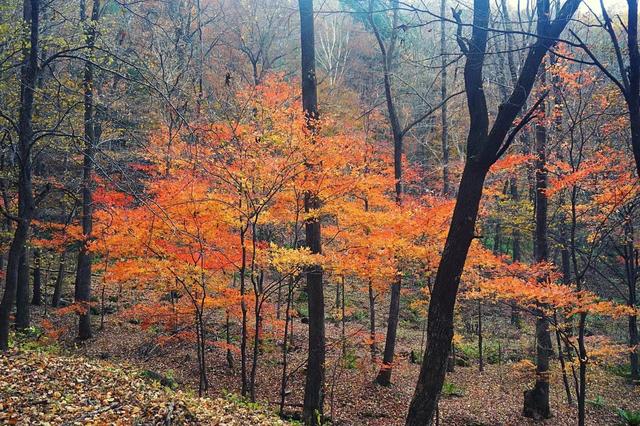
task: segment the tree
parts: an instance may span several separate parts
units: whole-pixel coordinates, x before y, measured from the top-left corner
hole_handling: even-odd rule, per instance
[[[34,197],[32,186],[32,166],[33,126],[34,94],[38,72],[39,26],[40,0],[24,0],[23,17],[29,28],[29,43],[25,43],[24,56],[20,69],[20,110],[18,124],[14,126],[19,138],[17,148],[19,159],[18,210],[18,215],[15,219],[17,224],[9,250],[7,261],[5,289],[0,307],[0,350],[7,350],[9,337],[9,317],[16,295],[20,265],[20,258],[24,256],[25,246],[37,202],[39,197]]]
[[[323,273],[321,265],[315,265],[306,270],[307,280],[307,291],[309,311],[309,350],[308,354],[304,397],[303,416],[306,425],[320,425],[322,421],[324,396],[325,356],[325,333],[324,314]],[[315,60],[313,0],[299,0],[301,45],[301,77],[303,109],[306,117],[308,130],[312,139],[317,129],[319,116],[317,98],[317,87],[315,67]],[[318,195],[308,190],[304,197],[305,214],[308,216],[305,222],[306,245],[310,248],[312,254],[318,254],[322,253],[321,228],[320,219],[314,214],[320,206]],[[320,167],[316,163],[309,167]]]
[[[406,422],[408,426],[428,424],[432,420],[444,379],[447,359],[453,335],[453,314],[460,278],[471,242],[475,235],[475,226],[485,178],[490,167],[500,156],[511,142],[517,130],[517,126],[510,132],[513,123],[531,92],[540,65],[547,52],[555,43],[580,3],[580,0],[569,0],[558,10],[555,20],[551,21],[549,1],[543,0],[537,2],[538,17],[536,38],[527,55],[514,90],[506,103],[502,104],[490,129],[486,96],[483,90],[483,66],[487,46],[490,6],[488,0],[475,0],[472,36],[468,43],[463,40],[460,12],[455,15],[458,22],[458,42],[467,59],[464,74],[470,122],[467,140],[467,158],[460,182],[456,204],[433,288],[428,317],[427,348]]]
[[[92,236],[93,219],[92,215],[93,203],[92,199],[93,191],[93,166],[96,143],[96,130],[97,126],[94,109],[94,68],[91,59],[85,62],[83,83],[84,97],[84,139],[82,189],[82,212],[81,219],[84,238],[78,253],[77,269],[75,283],[75,302],[84,306],[84,311],[79,317],[78,339],[83,340],[89,339],[92,335],[89,307],[91,292],[92,256],[89,247]],[[93,0],[90,18],[88,18],[86,0],[82,0],[80,4],[81,20],[84,24],[84,29],[89,55],[92,55],[95,44],[98,20],[100,12],[100,0]]]

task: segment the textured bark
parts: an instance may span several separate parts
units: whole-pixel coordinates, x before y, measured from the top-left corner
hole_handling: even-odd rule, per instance
[[[314,426],[322,423],[324,395],[325,363],[325,336],[323,278],[323,271],[321,265],[314,265],[306,270],[309,319],[309,343],[303,409],[303,417],[305,424]],[[302,102],[309,129],[313,134],[316,129],[315,121],[319,117],[317,102],[317,85],[315,67],[313,0],[299,0],[300,13],[302,93]],[[305,233],[307,245],[312,253],[321,253],[321,224],[319,219],[312,218],[305,222]],[[315,193],[306,192],[304,199],[304,208],[307,213],[320,207],[320,201]]]
[[[30,326],[29,292],[29,286],[30,282],[29,277],[30,260],[29,251],[25,246],[20,257],[18,271],[18,281],[16,297],[15,329],[19,330],[24,330]]]
[[[60,304],[63,291],[67,253],[65,249],[60,255],[57,274],[56,279],[54,286],[54,291],[52,296],[51,307],[58,307]]]
[[[15,326],[16,330],[26,330],[30,325],[30,314],[29,291],[29,269],[30,261],[29,250],[25,247],[20,258],[18,273],[18,282],[16,300],[16,305]]]
[[[579,5],[581,0],[567,0],[557,13],[557,17],[553,22],[549,22],[548,1],[538,0],[538,37],[529,50],[513,92],[507,101],[500,106],[490,131],[487,105],[483,85],[483,64],[486,53],[490,5],[489,0],[475,0],[472,36],[468,43],[460,36],[458,41],[467,58],[464,71],[464,76],[470,122],[470,128],[467,140],[467,159],[460,183],[458,195],[445,245],[438,269],[429,307],[427,348],[414,394],[406,421],[407,426],[423,426],[431,423],[435,413],[438,399],[443,385],[448,355],[453,335],[453,314],[460,278],[473,236],[485,178],[489,168],[503,151],[505,140],[530,93],[539,67],[548,50],[554,43]],[[456,13],[456,19],[461,20],[460,15]]]
[[[533,389],[524,392],[523,416],[537,419],[545,419],[551,417],[549,401],[549,360],[552,352],[548,318],[539,310],[536,321],[536,382]],[[546,192],[547,186],[546,154],[548,133],[544,123],[537,123],[536,132],[535,191],[535,259],[538,263],[548,261],[548,235],[547,231],[548,201]],[[541,83],[545,83],[546,70],[541,70]]]
[[[29,27],[29,44],[24,53],[24,58],[21,68],[20,92],[19,130],[17,151],[19,155],[18,198],[18,210],[17,225],[12,239],[7,257],[6,282],[5,289],[0,307],[0,350],[7,350],[8,346],[10,313],[16,297],[20,259],[23,253],[35,207],[35,203],[32,190],[31,149],[33,138],[33,125],[32,121],[34,105],[34,88],[36,84],[38,69],[39,28],[39,18],[40,0],[25,0],[23,11],[24,19]]]
[[[521,262],[521,236],[519,228],[515,227],[513,231],[512,242],[512,258],[513,262]],[[519,328],[521,327],[521,319],[519,310],[515,303],[512,303],[511,310],[511,319],[510,317],[511,324]],[[518,203],[520,199],[517,185],[518,183],[515,177],[510,180],[510,195],[513,202]]]
[[[623,250],[625,263],[625,272],[627,284],[627,303],[629,307],[635,308],[637,305],[637,275],[638,253],[635,247],[635,240],[633,227],[630,221],[625,226],[625,245]],[[631,379],[634,384],[640,384],[640,377],[638,353],[637,347],[639,342],[637,319],[637,315],[630,315],[628,318],[628,327],[630,354],[629,353],[631,374]]]
[[[376,321],[375,300],[376,298],[375,291],[373,288],[371,278],[368,283],[369,309],[369,315],[370,337],[370,348],[372,360],[373,362],[377,356],[376,331]]]
[[[86,309],[79,315],[78,338],[82,340],[89,339],[92,335],[89,306],[91,297],[91,285],[92,263],[93,256],[88,247],[92,237],[93,219],[93,166],[96,142],[96,131],[94,97],[94,75],[93,64],[89,61],[85,61],[83,82],[84,100],[84,139],[82,189],[82,206],[81,221],[84,240],[79,249],[75,285],[75,302],[81,305]],[[90,19],[87,15],[86,0],[82,0],[80,8],[81,20],[84,25],[85,38],[90,54],[93,50],[96,36],[96,27],[100,11],[100,0],[93,0],[93,4]]]
[[[400,295],[401,285],[399,279],[391,286],[390,305],[386,337],[383,358],[383,363],[376,378],[377,383],[384,386],[389,386],[391,383],[391,379],[393,364],[396,339],[399,316],[400,304]]]
[[[397,36],[398,8],[399,4],[398,0],[392,0],[390,6],[392,10],[391,31],[387,45],[373,19],[373,2],[369,2],[369,22],[374,32],[382,58],[383,72],[383,83],[388,117],[394,144],[394,170],[396,202],[399,206],[402,202],[403,188],[402,176],[403,172],[402,166],[403,144],[404,135],[406,131],[402,127],[395,103],[392,89],[391,76],[393,71]],[[392,285],[383,359],[382,365],[376,378],[376,382],[384,386],[390,385],[393,365],[398,323],[399,321],[401,280],[399,276]]]
[[[33,290],[31,304],[36,306],[40,306],[43,302],[42,287],[42,283],[41,262],[42,264],[41,254],[39,249],[34,249],[34,257],[33,284]]]

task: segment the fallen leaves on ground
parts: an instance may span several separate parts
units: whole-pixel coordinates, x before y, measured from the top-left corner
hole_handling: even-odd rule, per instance
[[[37,352],[11,351],[0,356],[0,424],[33,425],[102,425],[107,424],[122,425],[139,424],[186,425],[190,424],[207,425],[285,425],[286,423],[267,412],[222,398],[198,398],[186,392],[171,390],[142,377],[140,371],[124,366],[117,367],[106,362],[78,357],[71,357]]]

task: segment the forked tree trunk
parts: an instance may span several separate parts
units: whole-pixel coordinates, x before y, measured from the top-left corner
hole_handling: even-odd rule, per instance
[[[468,104],[470,123],[467,141],[467,159],[461,178],[458,195],[432,293],[428,316],[428,335],[426,352],[406,421],[406,426],[422,426],[430,424],[434,416],[444,379],[448,355],[453,335],[453,313],[461,275],[471,242],[474,237],[475,225],[484,182],[490,166],[504,151],[515,135],[511,128],[526,101],[533,86],[539,66],[548,50],[555,42],[580,4],[580,0],[568,0],[557,12],[557,18],[551,23],[550,8],[547,0],[537,0],[539,36],[529,50],[513,92],[507,101],[500,106],[490,131],[487,103],[483,87],[483,64],[486,53],[490,7],[490,0],[474,0],[474,19],[471,40],[467,43],[461,36],[458,41],[467,58],[464,71],[465,86]],[[461,14],[456,13],[456,19],[462,32]]]

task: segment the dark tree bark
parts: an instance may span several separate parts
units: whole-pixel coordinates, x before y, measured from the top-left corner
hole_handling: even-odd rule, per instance
[[[383,69],[383,80],[388,117],[394,144],[394,170],[396,202],[400,205],[402,201],[403,186],[402,181],[402,166],[403,140],[404,134],[396,108],[392,91],[391,81],[397,38],[398,0],[392,0],[390,5],[392,12],[391,36],[386,45],[373,19],[373,2],[369,2],[369,21],[372,27],[381,53]],[[399,275],[397,279],[391,286],[390,303],[382,365],[376,378],[377,383],[384,386],[390,386],[395,349],[399,312],[401,283]]]
[[[30,314],[29,291],[29,275],[30,259],[28,247],[25,247],[20,258],[18,274],[18,282],[16,300],[16,309],[15,324],[16,330],[26,330],[30,325]]]
[[[81,221],[84,240],[79,250],[75,283],[75,302],[82,305],[85,310],[79,316],[78,339],[85,340],[92,337],[89,305],[91,296],[92,254],[88,248],[92,236],[93,220],[93,167],[96,142],[96,126],[94,108],[94,73],[92,61],[85,60],[83,85],[84,95],[84,139],[83,162],[82,191],[82,206]],[[90,18],[87,17],[86,0],[82,0],[80,4],[81,21],[83,21],[86,41],[90,53],[93,52],[96,35],[96,27],[100,11],[100,0],[93,0],[93,4]]]
[[[33,217],[36,203],[32,190],[32,174],[31,149],[33,141],[33,125],[34,93],[38,72],[39,20],[40,0],[25,0],[23,10],[24,21],[28,24],[30,38],[28,46],[25,50],[23,63],[21,64],[20,97],[20,105],[18,129],[18,145],[16,149],[19,155],[18,200],[18,208],[17,225],[12,239],[7,257],[6,282],[5,289],[0,307],[0,350],[8,350],[9,326],[9,317],[16,297],[20,260],[25,248],[31,221]]]
[[[512,262],[521,262],[521,235],[518,227],[514,227],[512,238]],[[512,325],[520,328],[521,324],[521,319],[519,310],[515,303],[512,303],[511,310],[511,316],[510,320]],[[513,202],[518,203],[520,199],[517,185],[518,183],[515,177],[510,180],[510,195]]]
[[[552,351],[548,317],[539,309],[536,321],[536,382],[533,389],[524,392],[524,401],[523,416],[536,419],[545,419],[551,417],[549,402],[549,364]],[[545,124],[538,122],[536,126],[535,138],[536,144],[535,178],[535,261],[539,263],[548,261],[548,235],[547,231],[548,201],[546,192],[547,184],[546,156],[548,132]],[[543,68],[540,73],[542,85],[546,82],[546,72]]]
[[[625,245],[623,249],[625,265],[625,272],[628,294],[627,301],[628,307],[637,308],[637,278],[638,252],[635,248],[635,242],[633,224],[627,220],[624,226],[625,234]],[[640,374],[638,352],[637,348],[639,341],[637,319],[637,315],[629,315],[628,320],[628,324],[630,355],[631,380],[635,384],[640,384]]]
[[[377,356],[376,331],[376,321],[375,302],[376,296],[374,288],[373,289],[371,278],[368,283],[369,309],[370,342],[370,349],[372,361],[376,361],[375,360]]]
[[[400,291],[401,287],[400,278],[398,277],[396,282],[393,283],[391,289],[390,304],[385,345],[383,355],[383,362],[376,379],[377,383],[384,386],[389,386],[391,383],[391,377],[393,365],[396,338],[399,319],[400,305]]]
[[[42,280],[41,265],[42,261],[41,257],[41,253],[39,249],[34,249],[33,255],[34,253],[33,286],[33,291],[31,303],[33,305],[38,306],[42,305],[43,300],[42,289]]]
[[[305,424],[314,426],[322,423],[324,395],[325,363],[325,333],[323,281],[323,271],[321,265],[314,265],[306,270],[309,319],[309,342],[303,410],[303,417]],[[300,11],[302,98],[303,107],[307,120],[307,125],[312,135],[316,130],[316,121],[319,117],[317,101],[317,84],[315,68],[314,26],[313,5],[313,0],[299,0],[299,7]],[[319,219],[310,219],[305,221],[305,229],[306,243],[312,253],[317,254],[321,253],[321,224]],[[316,193],[306,192],[304,198],[304,208],[307,213],[320,207],[320,201]]]
[[[484,367],[483,344],[483,330],[482,315],[483,317],[482,308],[482,302],[478,300],[478,306],[477,310],[478,316],[478,343],[479,365],[479,371],[482,372],[484,371]]]
[[[640,48],[638,38],[638,0],[627,0],[627,20],[625,28],[627,36],[626,45],[628,58],[625,59],[622,43],[615,30],[615,26],[605,6],[605,0],[600,0],[601,9],[603,18],[602,25],[608,34],[611,40],[619,78],[609,71],[608,67],[598,59],[585,43],[574,33],[575,37],[580,41],[582,47],[592,60],[595,65],[600,68],[607,77],[616,85],[623,95],[626,104],[630,122],[631,139],[632,149],[636,165],[636,172],[640,178]]]
[[[58,307],[60,304],[63,291],[64,280],[65,276],[66,259],[67,253],[65,249],[60,255],[57,274],[56,279],[54,286],[54,291],[52,296],[51,307]]]
[[[486,53],[490,5],[488,0],[474,0],[474,22],[471,39],[467,44],[461,36],[462,27],[460,25],[458,41],[467,58],[464,74],[470,121],[470,128],[467,140],[467,160],[462,173],[458,195],[445,245],[438,269],[429,307],[427,348],[414,394],[406,421],[407,426],[424,426],[432,421],[444,380],[447,361],[453,335],[453,314],[460,278],[471,242],[475,235],[475,225],[484,182],[490,166],[506,149],[515,136],[516,127],[510,132],[514,122],[530,94],[540,65],[549,48],[554,44],[580,3],[580,0],[567,0],[560,9],[554,22],[550,21],[548,0],[538,0],[538,19],[537,32],[539,36],[529,50],[513,92],[507,101],[500,106],[490,131],[487,106],[483,85],[483,64]],[[457,20],[462,19],[456,13]]]

